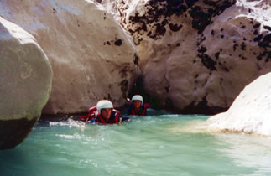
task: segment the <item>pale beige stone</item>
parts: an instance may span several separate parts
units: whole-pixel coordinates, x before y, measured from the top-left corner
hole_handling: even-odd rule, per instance
[[[0,100],[0,150],[13,148],[22,142],[29,133],[39,118],[42,110],[49,98],[51,90],[52,78],[52,70],[49,61],[43,51],[37,43],[33,36],[15,24],[8,21],[1,17],[0,18]]]
[[[40,116],[42,110],[49,98],[51,89],[52,76],[52,72],[49,61],[43,51],[37,43],[33,36],[15,24],[11,23],[0,17],[0,62],[1,60],[0,69],[0,93],[1,97],[0,106],[0,121],[17,120],[24,118],[30,121]]]
[[[52,92],[49,102],[42,113],[54,114],[59,113],[71,113],[87,111],[89,107],[95,105],[98,100],[105,99],[111,99],[116,107],[123,105],[128,92],[128,88],[132,85],[135,66],[133,62],[136,51],[128,36],[123,31],[123,30],[110,13],[106,13],[105,9],[98,3],[92,1],[62,0],[42,1],[44,0],[26,0],[22,1],[12,0],[5,0],[0,2],[0,14],[6,18],[22,27],[29,32],[33,34],[44,51],[51,63],[54,73]]]
[[[246,133],[253,133],[267,136],[271,136],[271,80],[271,73],[261,76],[250,84],[246,86],[244,90],[240,94],[233,103],[230,109],[226,112],[213,116],[206,121],[210,123],[209,130],[214,131]]]

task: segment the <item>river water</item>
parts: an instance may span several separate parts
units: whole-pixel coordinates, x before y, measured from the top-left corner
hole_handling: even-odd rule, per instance
[[[16,148],[11,150],[0,151],[0,176],[215,176],[219,175],[224,176],[235,176],[239,175],[256,176],[264,176],[271,175],[271,139],[266,137],[255,136],[243,134],[217,134],[209,132],[205,129],[204,122],[208,117],[204,116],[190,115],[163,115],[138,118],[132,116],[132,122],[121,124],[123,125],[104,126],[85,124],[71,120],[60,122],[39,121],[28,138]]]

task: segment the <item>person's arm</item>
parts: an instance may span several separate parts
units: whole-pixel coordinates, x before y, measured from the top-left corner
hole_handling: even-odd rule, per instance
[[[126,103],[125,101],[125,106],[129,106],[133,103],[132,102],[128,97]]]
[[[120,123],[125,122],[129,122],[130,120],[130,118],[128,117],[120,117]]]
[[[89,108],[89,112],[88,115],[82,116],[80,118],[81,121],[86,122],[90,121],[91,120],[94,118],[95,118],[95,117],[97,110],[96,106],[92,106],[94,107]]]
[[[143,115],[148,116],[148,109],[151,108],[149,104],[148,103],[144,103],[145,113],[145,114]]]
[[[150,108],[151,108],[149,104],[148,103],[144,103],[144,105],[147,109]]]

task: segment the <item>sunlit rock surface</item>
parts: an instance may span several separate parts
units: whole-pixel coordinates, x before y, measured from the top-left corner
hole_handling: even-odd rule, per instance
[[[231,132],[235,132],[254,133],[267,136],[271,136],[271,77],[271,73],[259,77],[259,78],[246,87],[245,88],[233,103],[230,109],[226,112],[219,114],[208,119],[207,122],[210,123],[209,128],[214,131]]]
[[[135,66],[134,61],[136,57],[136,52],[131,41],[122,28],[116,21],[111,14],[107,13],[100,4],[92,1],[76,0],[25,0],[21,1],[13,0],[0,0],[0,15],[9,20],[17,24],[33,35],[48,57],[51,63],[54,74],[51,97],[43,112],[47,114],[66,113],[72,113],[86,111],[100,99],[111,99],[115,106],[123,105],[133,78]]]
[[[162,105],[177,107],[185,112],[196,113],[214,113],[228,108],[236,97],[244,87],[259,76],[271,71],[271,63],[269,59],[271,58],[270,42],[271,36],[271,20],[270,5],[268,1],[224,0],[220,1],[214,0],[205,0],[183,1],[175,0],[171,1],[141,0],[136,1],[128,0],[104,0],[100,1],[106,9],[114,14],[116,18],[127,31],[133,37],[133,41],[137,47],[139,56],[139,63],[144,79],[144,87],[147,92],[159,100]]]
[[[52,95],[49,102],[44,110],[44,113],[69,113],[85,111],[99,99],[111,99],[116,106],[123,105],[134,76],[138,73],[137,64],[143,77],[145,92],[155,98],[160,105],[177,108],[185,113],[216,113],[227,109],[243,88],[260,75],[268,73],[271,69],[270,59],[271,55],[270,42],[271,23],[270,2],[263,0],[259,1],[237,0],[202,0],[184,1],[174,0],[170,1],[162,0],[94,0],[82,1],[70,0],[34,1],[26,0],[18,2],[14,0],[2,0],[0,4],[0,15],[22,27],[29,32],[33,34],[51,62],[55,75],[53,81]],[[139,57],[134,53],[138,52]]]
[[[49,61],[43,51],[37,43],[33,36],[15,24],[11,23],[0,17],[0,100],[0,149],[12,148],[18,145],[28,135],[35,123],[39,118],[42,110],[49,98],[50,94],[52,79],[52,72]]]

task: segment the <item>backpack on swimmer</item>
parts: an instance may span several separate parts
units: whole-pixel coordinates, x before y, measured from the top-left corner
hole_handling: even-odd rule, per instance
[[[95,106],[91,107],[90,107],[87,115],[83,116],[80,117],[80,120],[84,122],[90,121],[91,120],[95,118],[98,114],[97,107]]]

